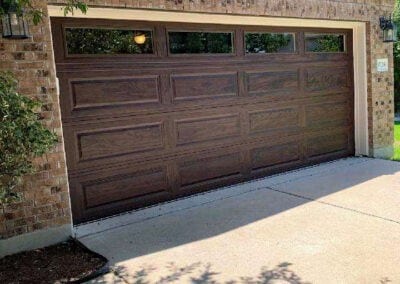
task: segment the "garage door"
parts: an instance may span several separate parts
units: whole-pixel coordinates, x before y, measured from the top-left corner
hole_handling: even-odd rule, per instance
[[[246,26],[202,25],[169,23],[52,18],[52,27],[57,73],[60,84],[60,99],[74,223],[78,223],[239,182],[354,154],[353,106],[352,34],[349,30],[286,28]]]

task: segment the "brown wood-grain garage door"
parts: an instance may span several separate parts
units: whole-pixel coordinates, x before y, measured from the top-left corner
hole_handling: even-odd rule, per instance
[[[222,186],[290,169],[352,155],[354,151],[353,108],[352,33],[348,30],[255,27],[249,26],[193,25],[169,23],[52,18],[52,27],[57,73],[60,84],[60,97],[74,224],[184,196]],[[132,37],[146,35],[146,44],[133,44]],[[133,45],[123,43],[129,37]]]

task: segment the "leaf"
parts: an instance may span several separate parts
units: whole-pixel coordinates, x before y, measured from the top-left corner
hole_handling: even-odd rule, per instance
[[[6,13],[11,5],[15,3],[18,14],[22,14],[24,12],[28,19],[32,20],[33,24],[36,25],[40,24],[45,16],[45,13],[40,9],[34,7],[34,1],[30,0],[17,0],[19,1],[11,0],[3,0],[3,3],[0,8],[0,15]],[[64,13],[64,17],[70,13],[73,14],[75,10],[78,10],[85,14],[87,13],[88,7],[85,3],[78,0],[68,0],[65,5],[63,9]]]
[[[42,11],[37,10],[33,10],[32,15],[32,20],[35,25],[37,25],[43,20],[44,14]]]
[[[78,10],[85,14],[87,13],[88,7],[85,3],[78,0],[68,0],[63,9],[64,16],[68,15],[70,12],[73,16],[75,10]]]

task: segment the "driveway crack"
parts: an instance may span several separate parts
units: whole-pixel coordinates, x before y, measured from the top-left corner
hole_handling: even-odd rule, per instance
[[[299,198],[306,200],[315,202],[326,205],[345,210],[375,218],[394,223],[400,225],[400,221],[398,221],[388,218],[384,217],[374,214],[343,206],[323,201],[308,197],[293,193],[291,193],[273,188],[271,187],[265,187],[265,189],[266,189],[280,193]]]

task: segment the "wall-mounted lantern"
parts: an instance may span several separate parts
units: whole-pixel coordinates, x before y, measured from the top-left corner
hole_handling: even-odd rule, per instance
[[[380,22],[380,28],[382,29],[383,33],[383,42],[393,42],[397,41],[397,28],[395,24],[393,22],[391,17],[387,18],[383,16],[379,18]]]
[[[2,33],[3,38],[18,39],[24,39],[29,38],[29,31],[28,22],[24,14],[24,11],[18,11],[15,1],[9,6],[3,5],[4,2],[0,2],[3,9],[4,13],[1,17],[2,23],[2,29],[3,35]]]

